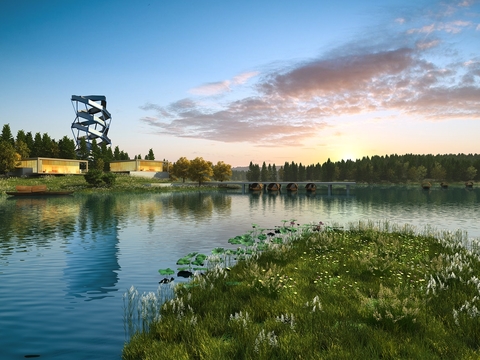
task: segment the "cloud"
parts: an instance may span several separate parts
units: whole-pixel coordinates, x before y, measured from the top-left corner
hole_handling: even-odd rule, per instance
[[[208,83],[198,87],[189,90],[190,93],[197,95],[204,95],[209,96],[231,91],[230,86],[231,82],[228,80],[224,80],[226,81]]]
[[[147,104],[142,109],[155,112],[155,116],[150,115],[140,119],[158,133],[178,137],[195,138],[227,142],[246,142],[261,146],[301,146],[309,139],[318,136],[324,129],[333,127],[340,117],[371,113],[373,119],[383,112],[389,116],[406,117],[428,120],[463,119],[480,119],[480,63],[477,56],[459,62],[457,50],[441,37],[448,33],[451,38],[466,28],[473,29],[472,23],[468,21],[453,20],[432,22],[393,37],[387,35],[369,46],[360,47],[368,39],[357,39],[356,46],[344,45],[320,57],[286,65],[269,66],[268,71],[243,73],[227,80],[205,84],[190,91],[193,95],[212,96],[232,91],[235,86],[244,85],[255,77],[255,82],[249,86],[250,95],[218,103],[213,107],[192,98],[181,99],[166,106]],[[403,18],[397,18],[397,23],[404,23]],[[450,60],[447,54],[454,54]]]
[[[195,95],[210,96],[218,95],[224,93],[232,91],[232,86],[245,84],[249,79],[258,75],[258,72],[248,72],[240,74],[236,76],[231,80],[226,80],[217,82],[213,82],[202,85],[198,87],[193,88],[189,90],[190,93]]]

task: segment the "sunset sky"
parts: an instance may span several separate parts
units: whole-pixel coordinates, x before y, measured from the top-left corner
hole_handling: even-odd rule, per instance
[[[105,95],[112,120],[109,135],[113,144],[133,156],[139,154],[143,157],[151,147],[157,159],[175,161],[182,156],[192,159],[198,156],[215,163],[220,160],[235,166],[246,166],[250,162],[282,165],[286,160],[307,164],[376,155],[413,153],[417,154],[480,153],[480,2],[472,0],[446,1],[417,0],[361,1],[263,1],[143,0],[129,1],[1,0],[0,6],[0,126],[9,123],[14,135],[20,130],[45,133],[58,140],[65,135],[73,138],[70,127],[75,117],[70,95]]]

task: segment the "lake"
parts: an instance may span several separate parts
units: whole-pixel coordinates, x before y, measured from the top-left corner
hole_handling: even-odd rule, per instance
[[[240,191],[194,192],[156,194],[76,195],[70,197],[52,198],[0,198],[0,359],[18,359],[28,357],[51,359],[119,359],[125,339],[122,295],[133,285],[142,293],[156,290],[161,279],[158,269],[170,267],[176,269],[175,262],[190,252],[197,251],[208,254],[215,247],[234,247],[227,242],[229,238],[246,233],[256,224],[263,228],[271,228],[293,219],[299,224],[319,223],[346,225],[350,222],[367,221],[387,221],[393,224],[412,224],[420,232],[427,226],[454,231],[460,229],[468,232],[469,238],[480,238],[480,189],[466,189],[462,187],[437,188],[426,191],[418,187],[398,186],[355,186],[347,196],[345,189],[335,188],[330,195],[322,191],[312,194],[306,193],[302,190],[297,193],[258,193],[244,194]]]

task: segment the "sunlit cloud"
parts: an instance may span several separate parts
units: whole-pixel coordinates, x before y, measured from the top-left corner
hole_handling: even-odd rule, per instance
[[[230,86],[231,82],[228,80],[224,80],[226,81],[208,83],[198,87],[190,89],[189,91],[191,94],[198,95],[202,95],[209,96],[231,91]]]
[[[207,83],[189,90],[189,93],[196,95],[209,96],[213,96],[232,91],[232,86],[245,84],[250,78],[257,76],[259,72],[255,71],[253,72],[248,72],[240,74],[236,76],[231,80],[227,80],[216,82]]]
[[[434,20],[398,35],[394,42],[386,33],[384,41],[379,41],[371,46],[343,46],[323,56],[287,65],[269,66],[268,71],[243,73],[227,80],[205,84],[190,90],[191,95],[200,95],[202,100],[194,97],[183,99],[164,106],[146,104],[142,109],[156,113],[140,119],[158,133],[179,137],[205,139],[223,142],[248,142],[262,147],[301,146],[310,139],[317,137],[328,128],[332,128],[342,116],[364,115],[363,120],[379,122],[404,117],[427,121],[458,119],[480,120],[480,64],[475,57],[461,61],[456,58],[448,58],[448,53],[458,54],[442,36],[448,34],[451,38],[465,30],[473,31],[474,25],[469,21],[440,21],[437,14]],[[228,92],[232,94],[235,86],[245,86],[251,81],[248,87],[249,95],[210,106],[205,100],[209,96],[214,96]],[[405,24],[405,18],[398,16],[394,22]],[[470,6],[472,2],[461,2],[461,7]],[[342,132],[336,131],[333,136],[342,137]],[[376,117],[380,113],[389,114],[384,117]],[[357,44],[361,44],[364,39],[358,39]],[[372,118],[365,118],[370,113]]]

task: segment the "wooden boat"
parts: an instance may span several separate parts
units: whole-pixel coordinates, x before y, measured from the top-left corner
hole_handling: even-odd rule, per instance
[[[421,185],[424,190],[429,190],[431,187],[431,183],[427,182],[423,182],[422,185]]]
[[[251,183],[253,184],[249,184],[249,190],[256,191],[262,190],[263,188],[263,184],[261,183]]]
[[[281,184],[277,183],[270,183],[269,185],[268,183],[267,190],[270,191],[277,191],[281,189]]]
[[[469,188],[473,188],[473,183],[474,185],[473,181],[467,181],[465,184],[466,187]]]
[[[447,184],[449,183],[441,182],[440,184],[441,188],[446,189],[447,189],[449,185]]]
[[[298,185],[295,183],[289,183],[286,188],[287,188],[287,191],[297,191],[298,189]]]
[[[312,183],[307,183],[305,187],[306,191],[307,191],[311,192],[316,191],[316,184]]]
[[[6,191],[6,194],[12,196],[30,197],[49,196],[54,196],[71,195],[75,191],[49,191],[45,185],[24,186],[16,185],[16,191]]]

